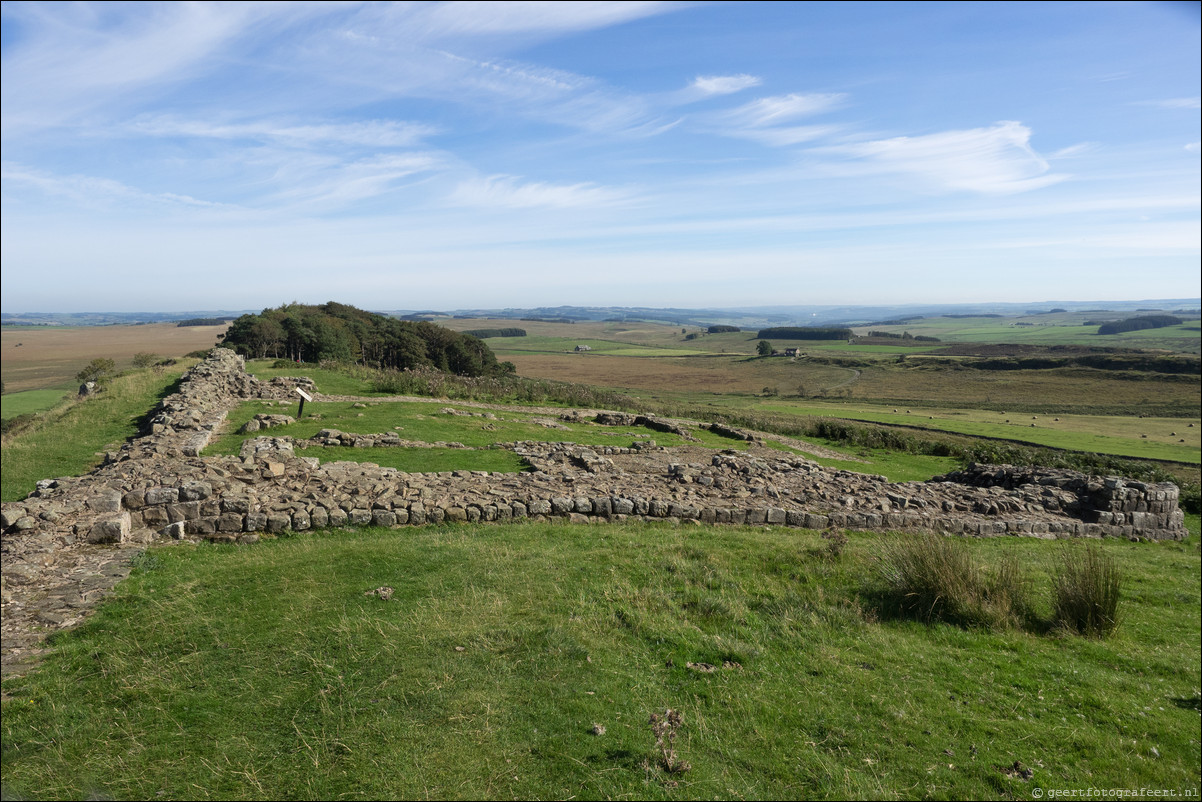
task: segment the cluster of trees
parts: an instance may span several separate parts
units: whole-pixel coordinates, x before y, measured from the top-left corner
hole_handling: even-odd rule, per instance
[[[1183,319],[1170,315],[1148,315],[1130,318],[1125,320],[1109,322],[1100,325],[1097,333],[1101,335],[1116,334],[1131,331],[1159,328],[1183,324]]]
[[[921,335],[916,336],[910,334],[907,330],[900,334],[883,331],[868,331],[868,337],[907,340],[911,340],[921,342],[940,342],[939,338]]]
[[[524,337],[528,334],[523,328],[509,328],[485,329],[478,329],[466,330],[462,333],[481,339],[496,337]]]
[[[852,332],[850,328],[827,327],[774,327],[760,330],[757,334],[757,338],[768,339],[824,340],[844,340],[852,338]]]
[[[226,324],[227,318],[193,318],[180,321],[177,323],[177,327],[210,326]]]
[[[707,332],[712,334],[719,333],[735,333],[741,331],[740,327],[728,325],[712,325],[707,328]]]
[[[369,312],[347,305],[330,302],[319,306],[290,304],[237,318],[226,333],[222,345],[251,358],[285,358],[295,361],[315,361],[330,360],[355,363],[379,368],[410,369],[429,367],[461,375],[478,376],[513,370],[510,363],[499,364],[491,350],[478,338],[423,321],[407,321]]]

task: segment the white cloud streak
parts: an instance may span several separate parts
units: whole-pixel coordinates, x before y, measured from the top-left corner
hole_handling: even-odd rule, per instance
[[[796,94],[760,98],[733,109],[715,113],[706,118],[716,132],[726,136],[747,139],[775,147],[789,146],[811,141],[832,135],[840,129],[834,125],[790,125],[798,119],[825,113],[844,105],[847,95],[840,93]]]
[[[1030,191],[1063,181],[1067,176],[1048,172],[1049,164],[1029,145],[1031,130],[1018,122],[1002,121],[991,127],[947,132],[911,137],[902,137],[814,149],[812,153],[849,156],[849,161],[831,168],[846,175],[881,173],[897,173],[918,177],[931,186],[945,190],[968,191],[986,194],[1010,194]]]
[[[57,176],[13,162],[4,162],[0,168],[0,179],[31,187],[46,195],[67,198],[84,207],[96,208],[118,204],[125,205],[129,204],[200,208],[229,208],[224,204],[211,202],[175,193],[148,193],[115,180],[84,175]]]
[[[1202,96],[1164,99],[1158,100],[1143,101],[1137,104],[1147,106],[1170,110],[1182,109],[1189,110],[1195,110],[1202,109]]]
[[[290,124],[278,121],[261,121],[225,124],[166,116],[145,116],[135,120],[130,126],[134,132],[154,136],[207,138],[229,140],[250,139],[303,147],[316,145],[335,144],[376,148],[416,147],[423,140],[438,133],[439,129],[431,125],[385,120],[369,120],[345,123]]]
[[[314,10],[286,3],[182,3],[144,4],[142,13],[125,13],[121,6],[79,4],[46,6],[31,4],[5,5],[5,14],[13,14],[33,31],[30,41],[10,48],[3,61],[3,131],[34,129],[72,122],[95,110],[153,87],[194,73],[232,41],[265,18],[274,16],[280,19],[302,15]]]
[[[722,76],[698,76],[691,85],[691,89],[704,96],[724,95],[738,92],[761,84],[762,80],[758,77],[745,74]]]
[[[627,202],[632,196],[626,191],[583,183],[571,185],[557,185],[539,182],[523,182],[513,176],[497,175],[484,178],[477,178],[461,181],[448,198],[448,202],[453,205],[514,209],[548,208],[553,209],[612,206]]]

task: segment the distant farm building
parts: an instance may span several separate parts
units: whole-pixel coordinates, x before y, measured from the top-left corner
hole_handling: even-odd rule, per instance
[[[576,352],[586,352],[592,350],[590,346],[586,345],[578,345],[574,348]]]

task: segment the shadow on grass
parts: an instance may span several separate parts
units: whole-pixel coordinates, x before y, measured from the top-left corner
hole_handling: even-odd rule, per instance
[[[943,598],[917,595],[879,587],[861,589],[859,595],[864,609],[871,612],[879,622],[915,622],[929,625],[942,623],[968,630],[998,632],[1010,630],[1026,632],[1033,635],[1046,636],[1056,629],[1053,621],[1025,609],[1011,610],[992,608],[988,605],[963,605],[950,604]]]
[[[135,423],[138,433],[127,438],[125,442],[131,442],[149,433],[152,420],[158,412],[164,400],[171,395],[179,392],[185,377],[181,376],[160,390],[155,399],[155,403],[142,415],[135,419]]]
[[[1202,712],[1202,696],[1196,696],[1188,698],[1182,697],[1172,699],[1173,704],[1181,709],[1192,710],[1198,712]]]

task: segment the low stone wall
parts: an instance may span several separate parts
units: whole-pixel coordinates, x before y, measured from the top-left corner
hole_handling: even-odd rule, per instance
[[[276,398],[287,385],[257,383],[234,352],[219,348],[184,379],[179,392],[164,401],[147,434],[107,457],[105,464],[88,476],[44,480],[27,500],[2,506],[5,562],[42,558],[56,548],[83,541],[114,543],[188,537],[247,542],[263,533],[347,525],[401,526],[435,522],[562,518],[573,522],[668,518],[705,523],[765,524],[813,528],[929,530],[978,536],[1013,534],[1043,537],[1107,537],[1179,539],[1185,534],[1175,486],[1033,468],[977,465],[927,482],[890,483],[883,477],[831,470],[752,442],[748,450],[715,452],[696,448],[665,449],[652,443],[592,448],[570,443],[524,441],[493,446],[511,449],[530,464],[532,472],[515,474],[476,472],[406,473],[369,463],[343,462],[320,464],[297,449],[291,438],[262,437],[246,441],[239,457],[197,457],[231,406],[247,398]],[[363,435],[326,429],[308,443],[369,446],[406,445],[395,433]],[[624,425],[654,421],[687,432],[688,423],[614,415]]]
[[[932,482],[947,481],[985,488],[1003,488],[1037,500],[1050,510],[1063,510],[1080,518],[1084,521],[1108,526],[1131,527],[1134,532],[1166,530],[1175,531],[1183,526],[1183,514],[1179,508],[1179,489],[1174,483],[1148,483],[1116,477],[1097,478],[1066,470],[1032,467],[1000,466],[973,464],[963,470],[933,478]]]

